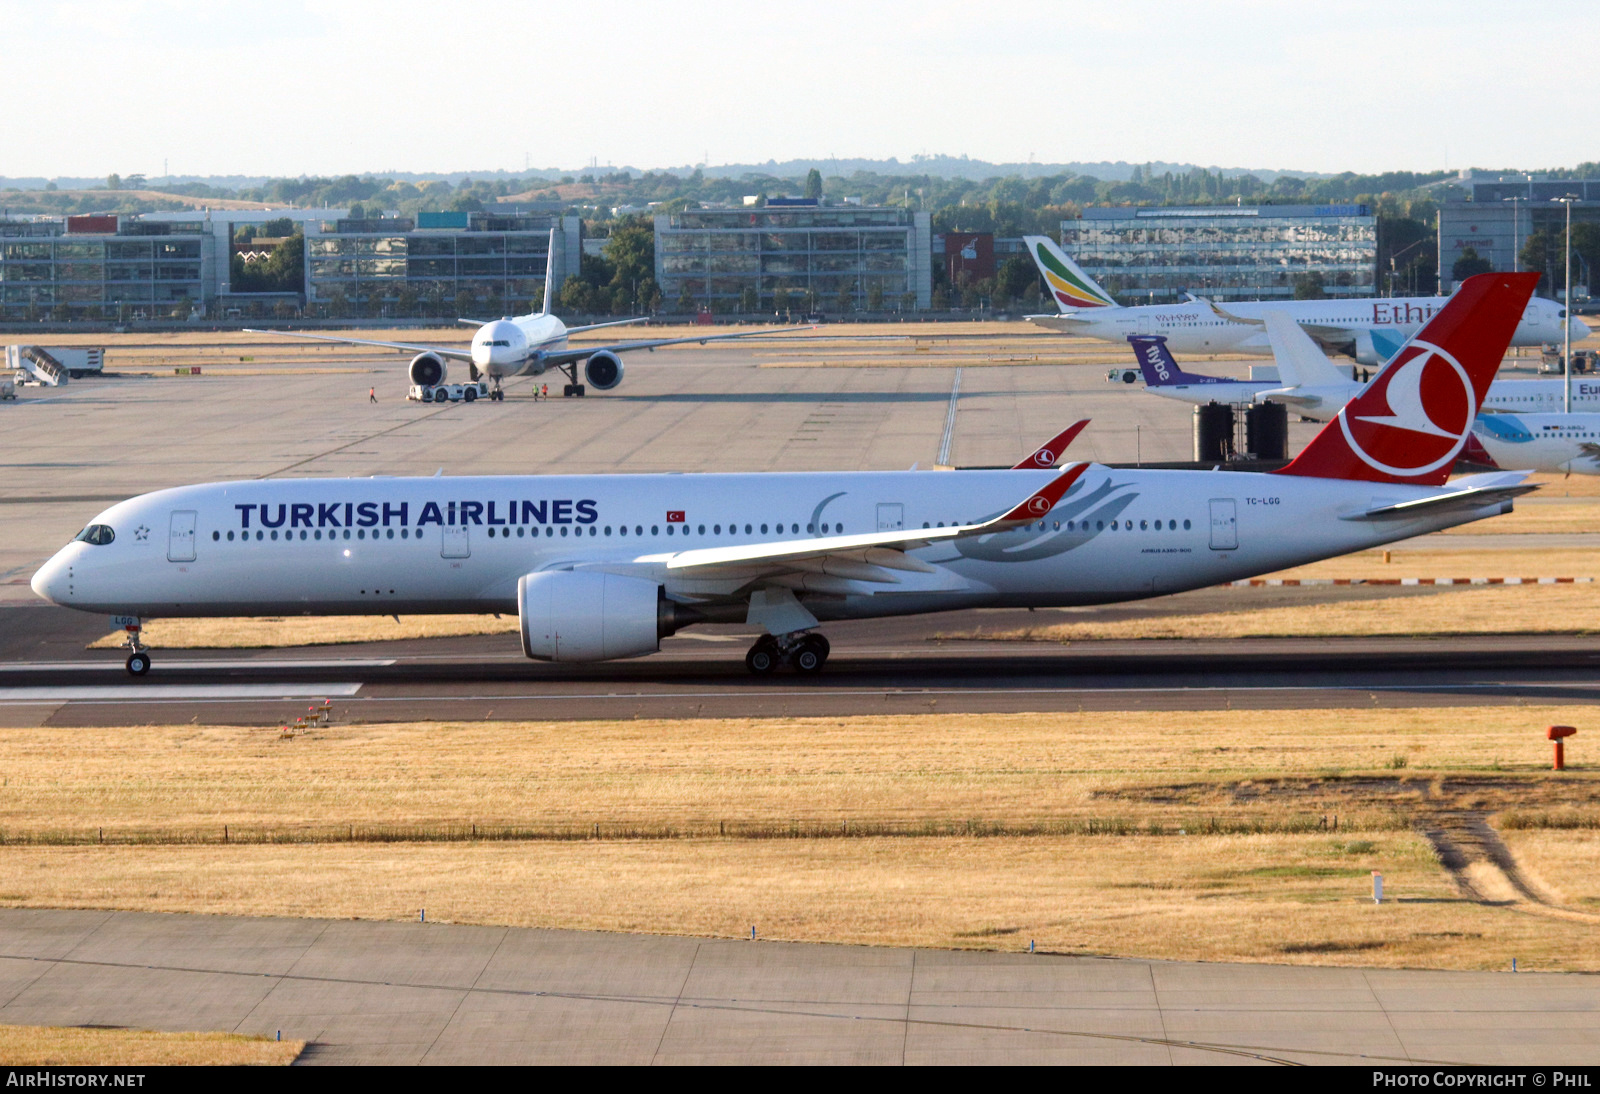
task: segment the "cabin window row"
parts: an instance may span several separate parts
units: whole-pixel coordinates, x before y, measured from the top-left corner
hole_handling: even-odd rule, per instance
[[[799,523],[769,525],[765,523],[759,525],[743,524],[743,534],[766,534],[784,534],[799,535]],[[368,529],[340,530],[329,529],[326,535],[327,540],[369,539]],[[283,540],[320,540],[324,539],[323,530],[284,531],[282,535]],[[707,525],[701,524],[697,526],[666,524],[666,535],[691,535],[691,527],[699,535],[707,535]],[[229,532],[212,531],[212,541],[248,541],[252,539],[251,531]],[[615,534],[622,537],[632,535],[640,538],[645,535],[644,525],[635,525],[631,530],[625,525],[615,527]],[[823,522],[820,526],[821,534],[841,534],[844,530],[842,522]],[[613,526],[588,525],[587,534],[592,537],[599,535],[613,536]],[[280,540],[280,533],[276,530],[267,531],[257,530],[252,534],[255,541]],[[374,529],[370,530],[370,539],[396,539],[396,529]],[[490,538],[512,538],[512,528],[487,527],[487,533]],[[569,535],[584,536],[584,526],[560,526],[558,535],[565,537]],[[516,538],[538,537],[540,531],[536,527],[529,531],[528,526],[515,526]],[[422,538],[423,532],[419,529],[414,532],[406,528],[399,528],[398,533],[400,539]],[[544,537],[551,538],[557,535],[557,528],[548,525],[544,527]],[[727,528],[728,535],[740,535],[740,526],[731,523]],[[711,534],[723,535],[723,525],[714,523],[711,527]],[[661,534],[661,525],[651,525],[648,533],[654,537]],[[817,525],[807,523],[807,534],[817,534]]]

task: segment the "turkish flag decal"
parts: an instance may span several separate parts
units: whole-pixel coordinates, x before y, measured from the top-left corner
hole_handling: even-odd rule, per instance
[[[679,510],[667,511],[666,518],[667,523],[682,523],[686,521],[685,511]]]

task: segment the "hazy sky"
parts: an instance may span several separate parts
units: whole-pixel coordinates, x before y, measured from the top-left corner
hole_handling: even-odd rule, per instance
[[[1311,171],[1561,166],[1600,158],[1600,127],[1574,119],[1588,102],[1596,17],[1593,0],[1293,3],[1277,0],[949,3],[938,0],[648,3],[614,0],[592,3],[293,0],[78,0],[0,0],[0,36],[13,73],[0,114],[0,176],[160,173],[166,156],[173,174],[327,174],[389,169],[426,171],[619,164],[647,167],[836,156],[880,157],[943,153],[995,161],[1154,160]]]

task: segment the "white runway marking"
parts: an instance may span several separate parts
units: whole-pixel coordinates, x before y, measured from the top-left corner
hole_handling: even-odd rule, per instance
[[[332,683],[319,685],[255,684],[208,685],[202,684],[137,684],[71,687],[0,687],[0,705],[31,703],[50,703],[92,701],[108,702],[189,700],[194,699],[228,700],[241,699],[294,699],[354,696],[362,685],[358,683]]]

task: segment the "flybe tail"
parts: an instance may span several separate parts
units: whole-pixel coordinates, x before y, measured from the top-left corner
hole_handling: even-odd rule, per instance
[[[1229,382],[1227,378],[1188,373],[1179,366],[1167,348],[1167,338],[1157,335],[1130,335],[1128,340],[1133,349],[1147,387],[1154,388],[1182,385],[1211,384]]]
[[[1025,236],[1025,244],[1049,287],[1060,311],[1066,313],[1087,309],[1118,306],[1115,300],[1080,268],[1050,239],[1044,236]]]
[[[1280,474],[1431,486],[1444,484],[1454,462],[1466,444],[1476,417],[1540,275],[1535,273],[1485,273],[1467,279],[1443,307],[1403,347]]]

